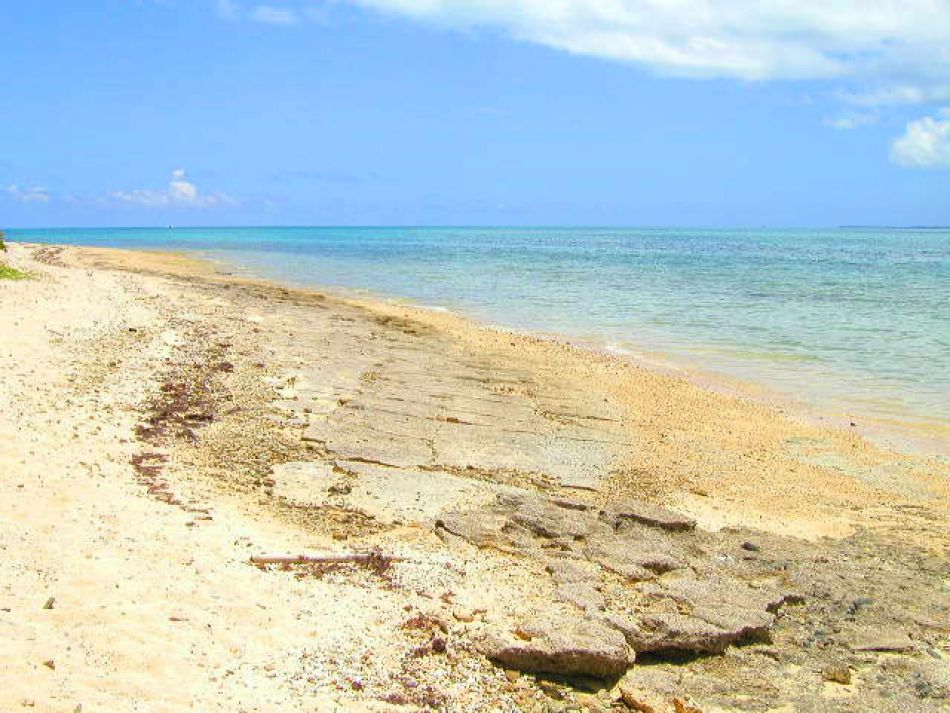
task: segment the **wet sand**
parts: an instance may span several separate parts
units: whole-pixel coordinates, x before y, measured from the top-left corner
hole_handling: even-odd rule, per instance
[[[946,571],[950,467],[939,459],[886,451],[847,429],[823,428],[763,403],[702,388],[687,380],[561,343],[483,327],[455,315],[236,278],[184,255],[11,245],[10,262],[35,278],[1,285],[0,504],[5,562],[0,572],[0,709],[33,703],[41,710],[131,710],[136,701],[150,700],[148,710],[398,709],[499,710],[622,707],[622,686],[713,710],[809,709],[876,710],[892,699],[904,710],[932,710],[947,700]],[[583,613],[595,629],[621,615],[646,621],[648,585],[662,590],[653,599],[691,618],[660,644],[625,626],[607,627],[601,641],[560,643],[552,629],[526,638],[547,650],[547,668],[563,666],[562,651],[584,649],[591,669],[538,678],[519,642],[490,645],[542,610],[566,622]],[[650,524],[635,541],[652,543],[649,557],[631,558],[623,502],[658,504],[692,519],[687,535]],[[361,565],[254,567],[252,555],[368,552],[384,553]],[[623,684],[580,685],[604,663],[623,660]],[[700,616],[690,596],[672,594],[687,572],[715,612]],[[779,599],[734,601],[722,593],[734,587],[774,591]],[[562,582],[552,551],[588,574]],[[829,682],[823,670],[839,663],[855,673],[849,684]],[[714,628],[683,638],[700,619]],[[880,639],[898,629],[910,645]],[[729,648],[708,652],[711,639]]]

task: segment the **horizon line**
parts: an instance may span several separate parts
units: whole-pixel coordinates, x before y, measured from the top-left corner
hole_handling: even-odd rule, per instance
[[[849,229],[856,230],[878,229],[901,230],[949,230],[950,225],[909,224],[905,225],[877,224],[844,224],[812,226],[802,225],[717,225],[599,224],[285,224],[232,224],[228,225],[121,225],[117,226],[95,225],[53,225],[26,227],[0,227],[0,231],[85,230],[221,230],[248,229],[324,229],[347,230],[372,229],[478,229],[569,230],[587,229],[592,230],[827,230]]]

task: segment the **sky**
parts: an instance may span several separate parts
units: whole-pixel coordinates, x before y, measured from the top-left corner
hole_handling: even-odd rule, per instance
[[[729,226],[950,225],[950,0],[522,0],[120,0],[0,0],[0,227],[207,225],[558,225]]]

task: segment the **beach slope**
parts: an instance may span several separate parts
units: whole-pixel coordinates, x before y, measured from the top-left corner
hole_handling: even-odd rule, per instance
[[[950,469],[939,459],[883,451],[846,429],[822,428],[758,402],[707,390],[687,381],[561,343],[482,327],[458,316],[236,278],[180,255],[12,244],[7,259],[31,278],[0,286],[0,710],[513,710],[689,710],[936,710],[950,701],[947,577]]]

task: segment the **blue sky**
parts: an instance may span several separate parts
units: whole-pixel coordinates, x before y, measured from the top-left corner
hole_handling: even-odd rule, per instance
[[[738,0],[273,0],[270,5],[241,0],[36,0],[1,3],[0,77],[3,105],[0,138],[0,223],[7,227],[55,226],[301,224],[503,224],[781,226],[856,224],[950,224],[950,0],[853,1],[769,3],[767,11]]]

